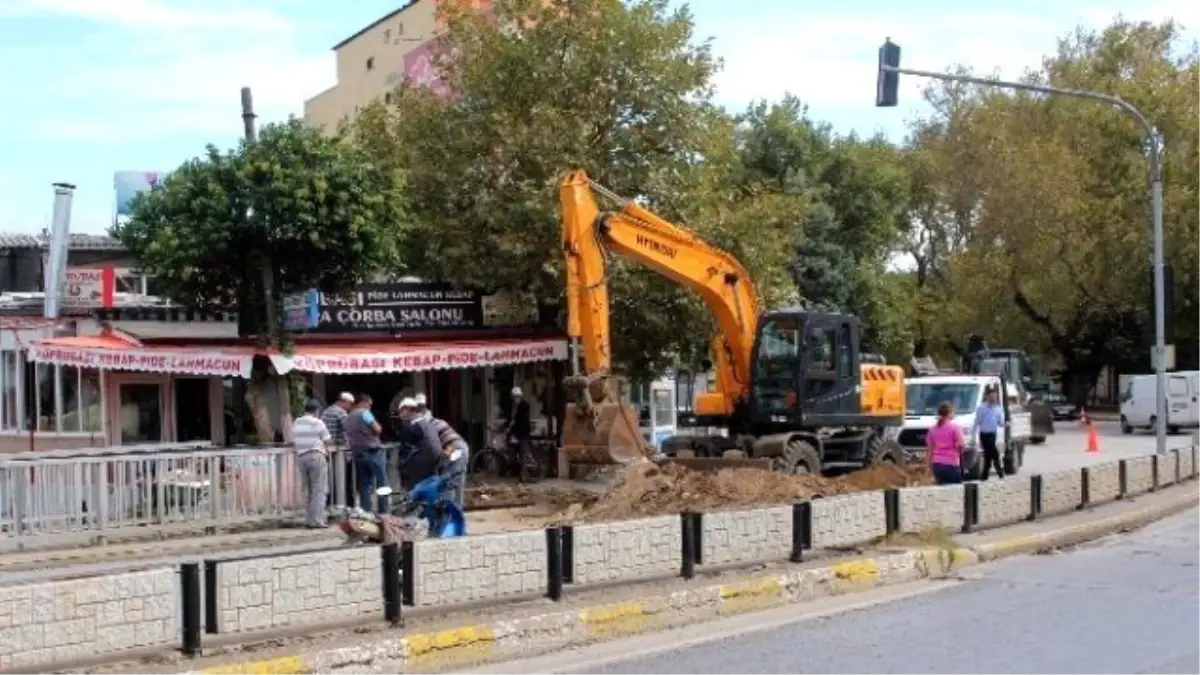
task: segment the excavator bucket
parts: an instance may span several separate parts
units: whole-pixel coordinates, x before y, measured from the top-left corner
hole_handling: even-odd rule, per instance
[[[562,437],[562,449],[568,462],[575,464],[602,465],[627,464],[646,459],[649,452],[639,430],[639,417],[637,411],[631,404],[612,401],[606,401],[587,405],[568,403],[566,407]]]

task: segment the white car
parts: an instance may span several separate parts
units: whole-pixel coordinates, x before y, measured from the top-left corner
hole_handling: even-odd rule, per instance
[[[1183,429],[1200,428],[1200,370],[1167,373],[1167,424],[1169,433],[1177,433]],[[1130,378],[1121,399],[1120,410],[1121,430],[1128,435],[1138,428],[1154,429],[1156,425],[1155,393],[1156,389],[1155,375],[1141,375]]]
[[[963,463],[968,478],[977,478],[982,472],[982,456],[977,434],[971,435],[976,410],[982,404],[986,388],[993,387],[1000,388],[1000,377],[980,375],[938,375],[911,378],[906,381],[906,414],[903,426],[890,433],[909,455],[923,456],[926,451],[926,432],[937,423],[937,409],[942,402],[949,402],[954,406],[955,414],[954,422],[961,426],[968,438]],[[1005,409],[1010,423],[998,431],[997,446],[1001,451],[1006,474],[1016,474],[1023,462],[1025,447],[1032,433],[1031,414],[1020,405],[1019,389],[1008,384]],[[1012,432],[1012,443],[1007,442],[1006,429]]]

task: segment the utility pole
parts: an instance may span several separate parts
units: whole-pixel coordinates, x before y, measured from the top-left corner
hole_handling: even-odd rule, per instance
[[[43,271],[44,317],[48,319],[57,319],[60,313],[63,285],[69,251],[70,223],[73,196],[76,186],[68,183],[53,183],[55,194],[51,227],[47,244],[48,253]]]
[[[887,38],[879,50],[879,57],[876,100],[876,107],[895,107],[898,102],[899,74],[991,87],[1086,99],[1101,102],[1119,109],[1134,119],[1142,128],[1147,149],[1151,208],[1151,223],[1153,247],[1152,257],[1155,339],[1152,355],[1156,378],[1156,449],[1158,454],[1166,454],[1167,413],[1166,387],[1167,353],[1165,338],[1166,313],[1164,271],[1163,198],[1162,165],[1164,141],[1158,130],[1137,107],[1115,95],[1092,91],[980,78],[904,68],[900,68],[900,47]]]
[[[245,410],[248,387],[244,378],[235,378],[233,389],[234,408],[235,442],[241,444],[245,442]],[[243,87],[240,93],[245,142],[249,144],[257,142],[256,115],[253,110],[252,94],[249,87]],[[248,337],[254,324],[253,317],[248,314],[251,305],[248,293],[240,292],[238,300],[239,304],[238,329],[239,337]],[[272,439],[258,439],[262,442],[268,442]],[[242,289],[246,288],[243,282]]]

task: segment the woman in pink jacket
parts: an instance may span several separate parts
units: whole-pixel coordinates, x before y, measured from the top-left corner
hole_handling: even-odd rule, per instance
[[[936,482],[940,485],[957,484],[962,483],[963,477],[961,463],[962,452],[965,446],[964,434],[961,428],[953,422],[954,410],[952,403],[946,402],[938,406],[938,420],[935,426],[928,431],[926,437],[927,461]]]

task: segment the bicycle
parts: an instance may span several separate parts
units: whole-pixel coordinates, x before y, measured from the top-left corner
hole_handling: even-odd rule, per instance
[[[532,445],[523,465],[520,464],[521,449],[520,443],[507,434],[497,433],[493,435],[490,443],[471,457],[468,467],[470,474],[498,477],[513,476],[526,483],[538,482],[544,477],[545,467],[534,455]]]

